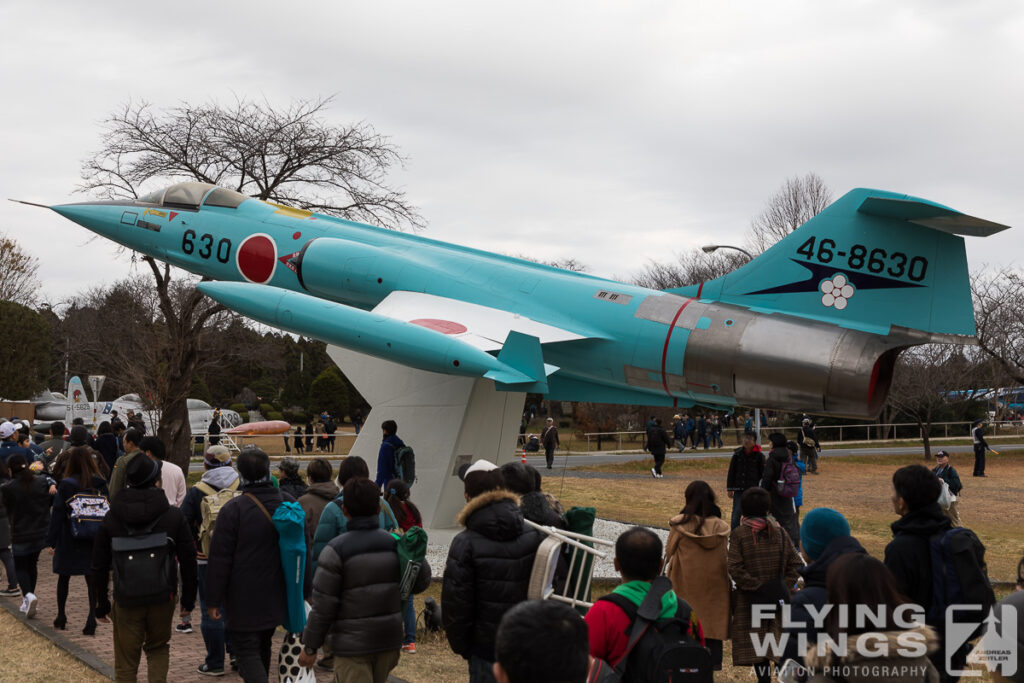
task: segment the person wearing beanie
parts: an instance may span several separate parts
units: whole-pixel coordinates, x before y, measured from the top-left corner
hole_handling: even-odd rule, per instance
[[[783,466],[792,462],[792,455],[786,445],[787,441],[785,435],[776,432],[769,435],[769,440],[772,447],[765,465],[761,486],[769,492],[771,499],[771,514],[779,524],[789,535],[794,547],[800,543],[799,531],[799,523],[793,497],[782,496],[779,492],[776,483],[781,478]]]
[[[112,609],[108,594],[109,575],[113,563],[114,539],[136,535],[142,529],[166,533],[178,563],[171,563],[169,585],[178,586],[177,572],[180,567],[181,591],[180,600],[181,614],[186,615],[194,609],[197,586],[196,551],[191,532],[180,510],[169,505],[163,491],[156,486],[161,476],[161,461],[136,456],[124,468],[126,487],[111,501],[110,510],[99,527],[95,540],[91,567],[97,601],[95,610],[97,621],[108,622],[107,614],[113,623],[115,680],[136,680],[143,647],[146,653],[148,681],[166,681],[169,664],[169,645],[177,597],[172,590],[158,599],[122,602],[117,599],[120,578],[115,576],[115,603]]]
[[[242,494],[225,503],[220,509],[211,543],[206,576],[206,608],[209,618],[216,621],[224,620],[227,638],[237,661],[240,675],[246,681],[266,681],[270,665],[271,643],[276,628],[287,621],[287,596],[276,527],[270,518],[284,501],[294,502],[295,498],[274,486],[271,477],[269,456],[257,447],[245,447],[236,460]],[[312,565],[307,547],[305,590],[309,598]]]
[[[850,535],[850,525],[842,514],[832,508],[814,508],[805,515],[800,530],[801,544],[809,563],[797,570],[804,580],[804,588],[793,594],[791,602],[792,619],[788,619],[783,630],[789,634],[783,659],[792,658],[802,663],[803,652],[799,647],[799,634],[804,634],[807,642],[812,645],[816,642],[819,634],[813,623],[811,608],[820,613],[827,601],[826,588],[826,578],[829,567],[841,556],[850,553],[867,553],[861,544]]]
[[[466,527],[452,541],[447,559],[442,588],[442,616],[449,645],[454,652],[467,660],[471,681],[492,681],[497,627],[506,611],[526,599],[529,582],[541,534],[525,524],[518,497],[506,489],[501,470],[488,460],[478,460],[461,472],[467,504],[456,518],[457,523]]]
[[[208,558],[202,552],[203,545],[201,535],[203,498],[222,490],[237,491],[240,485],[238,474],[233,468],[230,450],[223,445],[212,445],[204,455],[204,472],[199,482],[189,489],[181,506],[181,510],[196,540],[198,571],[198,591],[201,623],[200,628],[206,649],[206,659],[197,669],[200,674],[214,676],[224,674],[225,649],[231,654],[230,644],[226,642],[224,620],[212,620],[207,613],[206,595],[207,569]],[[192,631],[191,622],[183,620],[176,627],[176,632],[187,633]]]

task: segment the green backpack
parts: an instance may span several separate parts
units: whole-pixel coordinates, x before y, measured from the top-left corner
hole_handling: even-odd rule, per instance
[[[412,593],[413,587],[424,563],[428,541],[426,532],[423,528],[414,526],[403,534],[391,533],[396,540],[396,548],[399,558],[400,580],[400,596],[404,602]]]

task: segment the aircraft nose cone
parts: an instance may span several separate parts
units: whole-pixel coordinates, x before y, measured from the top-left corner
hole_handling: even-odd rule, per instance
[[[95,203],[80,203],[50,206],[52,210],[70,220],[100,235],[116,240],[119,232],[121,217],[125,210],[129,208],[122,205],[115,206],[105,203],[99,202]]]

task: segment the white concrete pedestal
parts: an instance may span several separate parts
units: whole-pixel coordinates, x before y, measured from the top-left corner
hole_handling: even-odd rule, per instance
[[[364,458],[369,466],[371,479],[375,476],[377,459],[382,436],[380,424],[389,418],[397,421],[399,437],[415,451],[417,480],[412,488],[411,499],[421,511],[427,530],[454,529],[456,515],[464,505],[463,484],[456,474],[460,464],[482,458],[499,465],[513,460],[525,398],[525,393],[498,392],[491,380],[451,376],[423,371],[333,346],[328,346],[327,353],[372,407],[350,454]]]

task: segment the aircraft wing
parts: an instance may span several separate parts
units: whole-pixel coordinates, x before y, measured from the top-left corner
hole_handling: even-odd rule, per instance
[[[374,308],[373,312],[443,333],[485,351],[497,351],[503,348],[511,331],[532,337],[536,337],[540,344],[578,340],[588,337],[565,329],[545,324],[511,312],[453,299],[418,292],[394,291]]]

